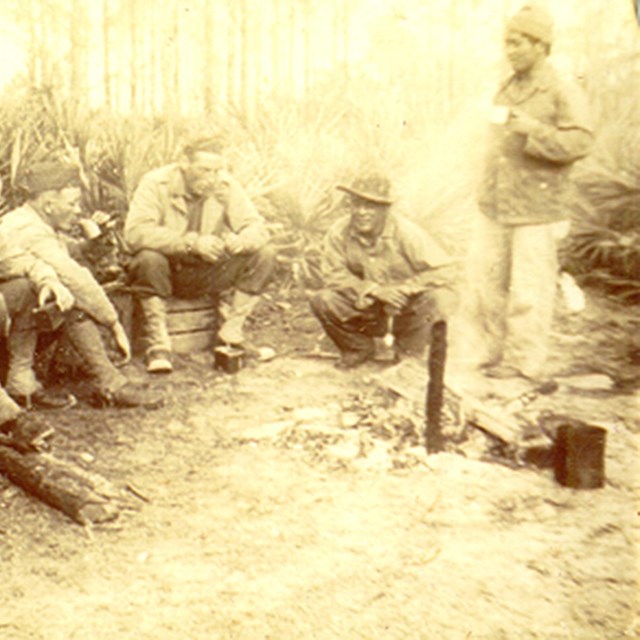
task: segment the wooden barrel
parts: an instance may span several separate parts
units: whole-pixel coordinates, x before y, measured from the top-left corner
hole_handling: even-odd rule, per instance
[[[558,426],[555,445],[555,476],[557,481],[564,486],[579,489],[590,489],[603,487],[605,478],[605,456],[606,430],[601,427],[589,425],[576,421]]]

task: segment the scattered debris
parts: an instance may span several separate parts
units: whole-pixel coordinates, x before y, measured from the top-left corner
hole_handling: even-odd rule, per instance
[[[602,374],[591,374],[587,375],[580,375],[563,377],[561,380],[562,384],[574,389],[586,391],[611,391],[614,387],[614,382],[608,375]]]

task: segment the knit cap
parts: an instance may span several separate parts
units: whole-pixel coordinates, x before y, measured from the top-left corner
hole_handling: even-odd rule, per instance
[[[509,21],[507,25],[507,29],[517,31],[549,45],[552,43],[553,35],[553,19],[545,9],[535,4],[523,6]]]

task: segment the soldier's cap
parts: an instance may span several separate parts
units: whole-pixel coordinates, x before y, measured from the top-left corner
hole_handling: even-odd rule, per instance
[[[387,177],[377,174],[369,174],[355,179],[351,185],[338,184],[336,188],[358,198],[378,204],[386,205],[390,205],[394,202],[391,196],[391,182]]]
[[[534,3],[525,5],[517,12],[514,14],[507,24],[507,31],[513,30],[524,34],[549,45],[551,45],[553,38],[553,30],[554,26],[552,17],[546,10]]]
[[[26,169],[22,177],[21,184],[30,196],[35,196],[46,191],[53,190],[60,190],[71,187],[81,187],[81,182],[79,168],[75,165],[68,162],[58,161],[48,161],[37,163]]]

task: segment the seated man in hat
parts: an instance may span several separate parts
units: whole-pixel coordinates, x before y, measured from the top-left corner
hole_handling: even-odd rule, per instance
[[[391,211],[390,182],[382,176],[370,175],[356,180],[352,186],[337,186],[346,193],[344,204],[345,215],[332,226],[324,240],[322,267],[325,288],[311,299],[311,308],[329,336],[342,353],[337,368],[352,369],[375,356],[374,337],[384,336],[389,329],[395,339],[396,355],[422,355],[429,341],[431,324],[442,318],[451,298],[449,265],[453,262],[421,227]]]
[[[142,405],[150,407],[156,405],[139,388],[128,381],[110,360],[98,329],[98,324],[108,328],[125,359],[130,359],[130,345],[117,313],[106,294],[88,269],[82,266],[70,255],[69,244],[73,243],[72,238],[64,239],[81,211],[81,193],[79,172],[75,166],[60,162],[48,162],[35,165],[26,172],[24,186],[28,194],[27,203],[0,218],[0,231],[10,237],[20,248],[48,265],[73,295],[74,304],[66,319],[64,331],[71,344],[80,356],[94,383],[97,399],[103,405],[126,407]]]
[[[240,185],[230,174],[218,143],[207,139],[201,139],[185,146],[180,162],[162,167],[144,176],[133,197],[125,226],[125,239],[136,253],[130,265],[130,282],[139,295],[148,346],[147,353],[147,371],[156,373],[172,371],[171,345],[166,322],[166,300],[171,297],[194,298],[229,290],[233,291],[232,303],[221,305],[220,312],[223,322],[218,332],[219,342],[242,347],[244,342],[243,325],[272,277],[275,265],[275,254],[267,244],[269,237],[264,221]]]
[[[38,419],[25,412],[23,408],[63,408],[71,404],[73,398],[67,394],[63,396],[46,389],[36,380],[33,370],[33,362],[37,339],[32,312],[51,300],[64,312],[73,306],[73,296],[58,280],[54,271],[42,262],[10,245],[9,239],[0,232],[0,340],[4,340],[7,367],[5,388],[0,387],[0,437],[5,438],[10,434],[12,443],[30,433],[30,439],[43,435],[42,430],[51,431],[47,426],[39,424]]]

